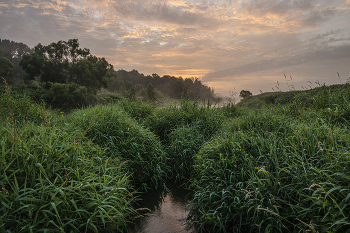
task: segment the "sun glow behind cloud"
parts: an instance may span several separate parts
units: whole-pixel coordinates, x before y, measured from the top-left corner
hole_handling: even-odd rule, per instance
[[[350,76],[348,65],[345,61],[350,58],[350,2],[343,0],[326,1],[316,0],[249,0],[245,1],[225,0],[216,1],[212,0],[81,0],[64,1],[60,0],[40,0],[36,1],[24,0],[13,1],[7,0],[0,4],[0,19],[2,23],[0,30],[2,38],[23,42],[31,46],[41,43],[46,44],[56,41],[78,38],[82,46],[90,48],[93,54],[104,57],[114,65],[116,69],[136,69],[145,74],[170,75],[188,77],[201,77],[202,81],[223,93],[234,87],[253,90],[256,95],[258,90],[254,86],[263,86],[271,79],[283,79],[283,73],[298,74],[300,81],[309,78],[326,80],[328,84],[334,82],[327,72],[318,72],[321,63],[326,69],[342,73],[346,76]],[[314,71],[308,66],[313,65]],[[339,63],[332,63],[335,59]]]

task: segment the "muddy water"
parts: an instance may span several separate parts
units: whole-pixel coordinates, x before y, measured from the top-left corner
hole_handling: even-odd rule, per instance
[[[178,232],[190,233],[195,232],[193,228],[184,229],[187,227],[186,220],[190,207],[188,206],[189,200],[189,191],[181,187],[177,184],[166,184],[168,190],[163,189],[150,191],[140,196],[140,200],[134,208],[147,208],[151,211],[142,211],[140,212],[146,216],[134,220],[133,224],[129,226],[128,233],[180,233]]]

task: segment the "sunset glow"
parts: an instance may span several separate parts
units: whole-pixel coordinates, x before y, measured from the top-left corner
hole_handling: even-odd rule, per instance
[[[324,83],[328,85],[341,82],[345,83],[350,76],[350,0],[248,0],[244,1],[232,0],[76,0],[69,1],[55,0],[3,0],[0,4],[0,38],[21,42],[33,47],[39,43],[46,45],[52,42],[77,38],[81,47],[89,48],[94,55],[104,57],[117,69],[131,70],[135,69],[144,74],[172,75],[185,77],[198,77],[205,84],[214,88],[215,92],[228,96],[231,90],[249,89],[255,94],[272,91],[279,81],[282,92],[288,90],[288,82],[284,75],[293,80],[296,90],[308,87],[308,81]],[[340,73],[341,79],[336,75]]]

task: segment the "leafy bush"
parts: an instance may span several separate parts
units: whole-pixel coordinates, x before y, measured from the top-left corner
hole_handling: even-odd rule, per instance
[[[131,87],[128,91],[124,91],[123,96],[128,99],[133,100],[135,100],[136,96],[136,94],[137,90],[135,86]]]
[[[79,108],[93,104],[97,102],[97,98],[94,94],[89,93],[87,88],[79,85],[75,83],[61,84],[63,83],[53,83],[50,82],[41,84],[46,88],[42,87],[34,90],[30,93],[38,100],[43,100],[54,108],[66,109]]]
[[[156,91],[154,87],[151,83],[149,83],[146,88],[146,91],[148,99],[152,101],[156,100]]]

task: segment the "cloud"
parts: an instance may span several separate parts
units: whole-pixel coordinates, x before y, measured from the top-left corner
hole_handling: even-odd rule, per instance
[[[304,69],[312,77],[312,67],[319,70],[319,64],[331,69],[335,66],[333,60],[340,61],[336,68],[349,66],[344,61],[349,58],[350,30],[348,26],[350,21],[350,2],[342,0],[327,1],[315,0],[247,0],[243,1],[231,0],[74,0],[67,1],[58,0],[3,0],[0,4],[0,37],[25,43],[32,47],[39,43],[46,44],[57,41],[78,38],[81,46],[89,48],[94,55],[105,57],[117,69],[136,69],[145,74],[157,73],[160,75],[203,76],[203,80],[216,84],[231,79],[238,81],[244,78],[248,80],[260,74],[266,77],[292,67],[300,67],[301,75]],[[313,74],[319,75],[316,70]],[[311,67],[305,67],[308,63]]]
[[[276,0],[255,0],[253,1],[245,1],[242,3],[241,14],[245,16],[245,18],[258,22],[261,24],[270,25],[285,31],[288,29],[295,32],[300,31],[306,28],[317,28],[333,18],[338,13],[340,13],[340,9],[326,4],[320,5],[319,1],[313,0],[306,1],[304,0],[294,0],[296,1],[284,0],[280,1]]]
[[[209,73],[203,77],[203,81],[211,81],[220,79],[228,77],[239,77],[248,74],[256,72],[298,65],[327,60],[334,60],[348,58],[350,57],[350,44],[346,45],[340,45],[338,46],[321,48],[313,51],[309,51],[305,53],[299,54],[291,57],[285,58],[263,60],[247,64],[232,68],[221,70],[214,72]]]
[[[300,21],[300,25],[304,28],[314,28],[324,23],[333,18],[333,17],[338,11],[334,8],[329,8],[325,9],[319,10],[314,10]]]
[[[103,15],[110,18],[119,18],[123,20],[146,24],[163,24],[175,26],[184,26],[188,27],[195,26],[204,29],[212,29],[220,26],[220,21],[203,13],[196,11],[192,11],[190,6],[184,3],[179,4],[179,1],[162,1],[138,0],[134,1],[124,0],[117,0],[101,1],[93,0],[87,2],[91,4],[86,7],[90,7],[95,10],[99,10],[103,9],[107,12]],[[202,10],[208,9],[208,6],[202,4],[193,6]]]

